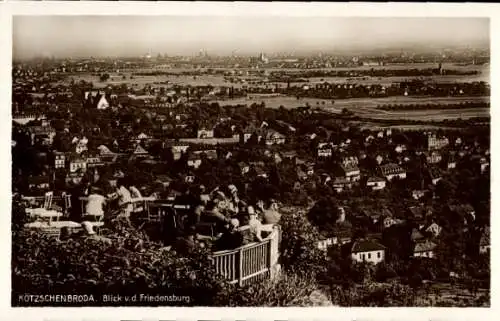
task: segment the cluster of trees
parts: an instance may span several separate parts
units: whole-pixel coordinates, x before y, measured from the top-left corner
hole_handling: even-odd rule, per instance
[[[490,102],[474,102],[470,101],[468,102],[455,103],[447,104],[434,104],[430,103],[426,104],[390,104],[378,105],[377,109],[390,111],[409,110],[426,110],[449,109],[458,109],[481,108],[490,108]]]
[[[368,85],[353,83],[336,84],[327,82],[304,88],[301,86],[290,86],[286,88],[279,89],[279,92],[287,95],[312,98],[327,99],[369,98],[375,98],[399,96],[427,96],[436,97],[459,96],[490,96],[490,91],[489,87],[485,82],[463,83],[426,83],[422,81],[415,80],[408,82],[402,82],[394,83],[382,89],[382,85]]]
[[[367,76],[372,77],[424,77],[438,75],[440,74],[439,69],[428,68],[426,69],[418,69],[414,68],[410,69],[378,69],[371,68],[364,70],[353,69],[351,70],[309,70],[301,71],[301,77],[307,78],[320,77],[363,77]],[[475,70],[446,69],[444,74],[449,75],[464,76],[479,74],[479,71]],[[281,71],[271,72],[271,76],[278,76],[282,77],[287,76],[292,76],[294,75]]]

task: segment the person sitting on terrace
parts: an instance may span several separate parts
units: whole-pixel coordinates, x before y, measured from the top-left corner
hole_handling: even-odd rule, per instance
[[[189,254],[193,252],[198,248],[198,244],[196,240],[197,235],[195,230],[194,227],[189,227],[191,228],[187,228],[184,234],[176,239],[174,246],[175,249],[181,253],[185,254]]]
[[[225,229],[221,236],[215,241],[215,250],[217,251],[224,250],[228,250],[237,248],[243,245],[243,235],[238,229],[239,223],[237,219],[231,219],[231,223],[225,226]]]
[[[131,186],[130,185],[129,190],[131,194],[131,197],[135,199],[138,198],[142,198],[142,195],[140,191],[135,186]]]
[[[204,212],[204,216],[208,221],[212,221],[213,222],[218,223],[219,226],[223,226],[228,223],[230,223],[230,219],[224,215],[221,211],[220,207],[218,205],[219,201],[217,200],[212,201],[207,207],[207,211]]]

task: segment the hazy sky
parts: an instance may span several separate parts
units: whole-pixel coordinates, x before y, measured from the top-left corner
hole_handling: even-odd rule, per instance
[[[275,17],[247,17],[143,16],[15,16],[13,27],[14,58],[27,58],[38,55],[71,56],[117,56],[140,55],[152,50],[153,55],[159,53],[172,55],[181,54],[192,54],[203,48],[213,54],[229,54],[236,49],[243,53],[320,50],[382,47],[397,46],[406,44],[439,45],[449,46],[459,44],[472,46],[489,43],[489,18],[383,18]]]

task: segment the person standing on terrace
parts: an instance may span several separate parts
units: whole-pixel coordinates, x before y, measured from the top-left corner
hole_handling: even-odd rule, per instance
[[[264,203],[262,202],[259,204],[263,214],[263,218],[262,223],[266,225],[270,224],[274,225],[279,223],[281,216],[281,215],[278,211],[278,207],[276,202],[273,200],[271,200],[267,209],[264,208]]]
[[[104,217],[104,210],[103,210],[105,202],[106,202],[106,198],[100,193],[102,191],[98,188],[96,187],[91,187],[90,190],[90,194],[87,199],[87,202],[85,210],[85,214],[91,216],[96,217],[100,217],[100,218]]]
[[[125,216],[123,217],[129,218],[131,213],[133,209],[132,198],[130,191],[126,188],[124,183],[123,180],[120,180],[117,185],[116,194],[115,194],[119,201],[120,215]]]

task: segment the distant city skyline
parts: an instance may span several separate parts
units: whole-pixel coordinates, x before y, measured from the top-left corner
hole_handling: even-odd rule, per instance
[[[257,54],[261,52],[272,54],[279,52],[300,53],[325,51],[330,52],[352,50],[367,50],[387,48],[421,47],[438,46],[443,47],[460,45],[473,47],[489,45],[490,29],[488,18],[409,18],[321,17],[260,17],[172,16],[14,16],[13,21],[13,53],[15,59],[26,59],[38,56],[70,57],[109,56],[137,56],[147,54],[192,55],[204,50],[213,55],[231,55],[234,51],[239,55]]]

